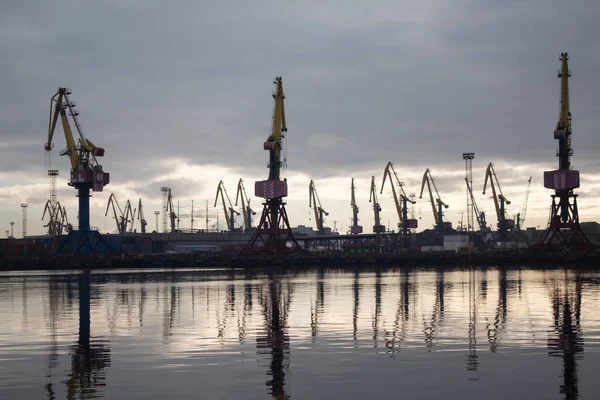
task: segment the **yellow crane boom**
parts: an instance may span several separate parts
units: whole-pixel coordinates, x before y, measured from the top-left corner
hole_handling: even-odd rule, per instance
[[[234,230],[234,214],[239,216],[239,212],[234,209],[232,205],[231,201],[224,186],[222,179],[218,185],[214,205],[214,207],[217,207],[217,203],[220,195],[221,196],[223,211],[229,232]]]
[[[246,231],[252,229],[252,215],[256,215],[256,213],[250,206],[250,200],[247,195],[243,184],[243,180],[240,178],[238,183],[236,196],[235,207],[241,199],[241,204],[244,221],[244,227]]]
[[[449,206],[441,200],[439,193],[429,169],[426,169],[422,181],[422,185],[419,198],[422,198],[423,193],[425,185],[427,185],[435,223],[438,228],[442,230],[443,224],[443,213],[442,208],[448,208]],[[436,197],[433,196],[432,186],[436,193]]]

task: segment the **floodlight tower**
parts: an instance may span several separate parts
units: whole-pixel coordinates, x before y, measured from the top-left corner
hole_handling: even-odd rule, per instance
[[[14,222],[10,222],[10,237],[13,237],[14,239],[14,224],[15,224]]]
[[[23,238],[25,238],[27,234],[27,210],[28,204],[26,203],[21,203],[22,211],[22,234]]]
[[[472,152],[470,153],[463,153],[463,160],[465,160],[465,167],[466,174],[465,178],[468,184],[466,191],[467,203],[467,232],[474,230],[474,226],[475,222],[474,217],[474,208],[469,189],[469,187],[473,187],[472,174],[472,161],[474,158],[474,153]]]

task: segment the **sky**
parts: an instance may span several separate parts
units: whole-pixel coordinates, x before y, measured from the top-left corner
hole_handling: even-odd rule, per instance
[[[266,179],[268,155],[262,146],[271,129],[273,78],[283,76],[288,133],[284,145],[289,186],[288,213],[292,225],[315,225],[308,206],[308,184],[313,178],[324,209],[330,213],[325,223],[345,233],[350,223],[350,180],[355,177],[361,224],[368,233],[373,225],[372,204],[368,203],[371,176],[375,176],[379,189],[385,164],[391,160],[408,193],[416,193],[415,215],[422,230],[433,226],[433,215],[426,195],[418,199],[424,169],[430,168],[442,199],[449,205],[445,217],[457,226],[466,207],[463,152],[474,152],[473,174],[475,199],[491,225],[495,225],[494,205],[488,193],[482,194],[485,167],[492,161],[504,194],[511,202],[507,214],[514,217],[523,206],[528,178],[533,177],[525,226],[546,226],[551,192],[543,187],[543,171],[557,168],[555,128],[559,110],[559,54],[569,52],[572,75],[570,83],[573,124],[573,166],[582,172],[578,201],[582,221],[597,220],[596,196],[600,195],[600,163],[596,156],[600,140],[595,130],[600,124],[600,83],[596,74],[600,65],[597,18],[600,4],[591,0],[567,3],[553,0],[509,1],[374,1],[367,3],[352,0],[288,2],[204,1],[200,2],[114,1],[87,3],[68,0],[59,3],[8,1],[0,3],[0,69],[5,94],[0,101],[0,233],[15,221],[15,236],[21,236],[21,203],[28,203],[28,235],[44,233],[42,211],[48,196],[47,168],[59,169],[58,197],[76,226],[77,205],[75,190],[67,185],[69,161],[57,153],[66,145],[59,129],[49,158],[45,151],[50,100],[59,87],[70,87],[86,137],[107,150],[101,164],[111,175],[111,183],[91,198],[91,224],[108,233],[116,229],[114,220],[103,215],[111,192],[121,204],[141,198],[150,228],[155,229],[154,210],[161,210],[161,186],[169,186],[183,213],[189,215],[191,203],[207,206],[210,215],[220,214],[220,227],[224,227],[223,211],[212,207],[217,186],[222,179],[233,202],[238,179],[243,178],[254,209],[260,210],[260,199],[253,197],[253,181]],[[395,229],[398,220],[388,186],[380,196],[383,224]],[[190,227],[186,216],[180,227]]]

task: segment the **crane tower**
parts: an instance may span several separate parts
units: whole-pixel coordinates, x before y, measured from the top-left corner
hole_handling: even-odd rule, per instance
[[[281,156],[284,134],[287,130],[284,105],[284,95],[281,77],[276,77],[274,83],[277,89],[273,95],[274,101],[274,107],[271,133],[265,142],[263,148],[269,152],[269,172],[268,179],[255,182],[255,195],[265,199],[259,224],[246,248],[246,251],[281,252],[301,251],[301,247],[294,237],[290,226],[283,199],[288,194],[287,179],[281,180],[280,172],[283,165]],[[255,247],[257,242],[262,244],[261,248]],[[292,247],[287,246],[287,242],[291,242]]]
[[[570,111],[568,79],[571,75],[568,68],[568,53],[561,53],[561,71],[557,74],[561,81],[560,114],[554,133],[554,139],[558,140],[559,148],[556,154],[559,159],[558,169],[544,172],[544,187],[556,191],[552,196],[549,225],[538,241],[536,246],[548,248],[575,248],[584,249],[594,247],[580,228],[577,204],[577,195],[573,191],[580,186],[579,171],[571,168],[571,158],[573,151],[571,144],[571,115]]]

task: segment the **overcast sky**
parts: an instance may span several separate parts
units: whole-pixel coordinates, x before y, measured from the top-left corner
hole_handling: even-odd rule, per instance
[[[111,191],[119,201],[143,199],[147,219],[154,230],[153,210],[160,210],[160,186],[170,186],[182,208],[208,201],[210,214],[217,184],[222,178],[233,201],[237,180],[243,178],[251,195],[254,181],[266,178],[268,153],[261,149],[271,126],[273,77],[283,76],[288,134],[285,142],[290,190],[288,209],[292,225],[313,224],[308,207],[308,182],[314,178],[324,208],[331,213],[326,223],[347,229],[350,218],[350,177],[356,178],[362,226],[370,232],[374,216],[368,200],[370,176],[375,175],[379,187],[386,162],[392,161],[408,192],[419,192],[423,172],[430,167],[443,200],[450,205],[445,216],[456,225],[466,207],[463,152],[474,152],[474,187],[479,205],[495,225],[493,202],[482,191],[485,166],[493,161],[505,196],[512,201],[507,214],[516,215],[523,203],[528,177],[533,176],[527,226],[546,226],[551,192],[543,188],[542,171],[556,168],[554,131],[559,109],[559,54],[568,50],[573,74],[570,84],[573,121],[574,166],[583,174],[579,202],[582,220],[596,220],[600,184],[597,128],[600,124],[600,53],[599,2],[590,0],[571,2],[548,0],[520,1],[356,1],[352,0],[287,2],[263,1],[160,1],[26,2],[8,0],[0,3],[0,69],[5,93],[0,99],[0,232],[15,220],[15,235],[21,235],[21,202],[29,203],[29,234],[43,233],[41,215],[48,193],[46,142],[49,101],[60,85],[72,88],[86,137],[107,150],[102,165],[111,175],[111,184],[92,198],[92,224],[104,231],[114,230],[114,222],[103,214]],[[76,224],[76,190],[67,186],[69,160],[57,155],[66,143],[58,130],[50,160],[52,168],[60,169],[59,198]],[[395,227],[397,220],[388,188],[381,197],[383,223]],[[422,229],[433,224],[431,208],[425,198],[414,206]],[[253,198],[254,209],[259,209],[260,199]]]

